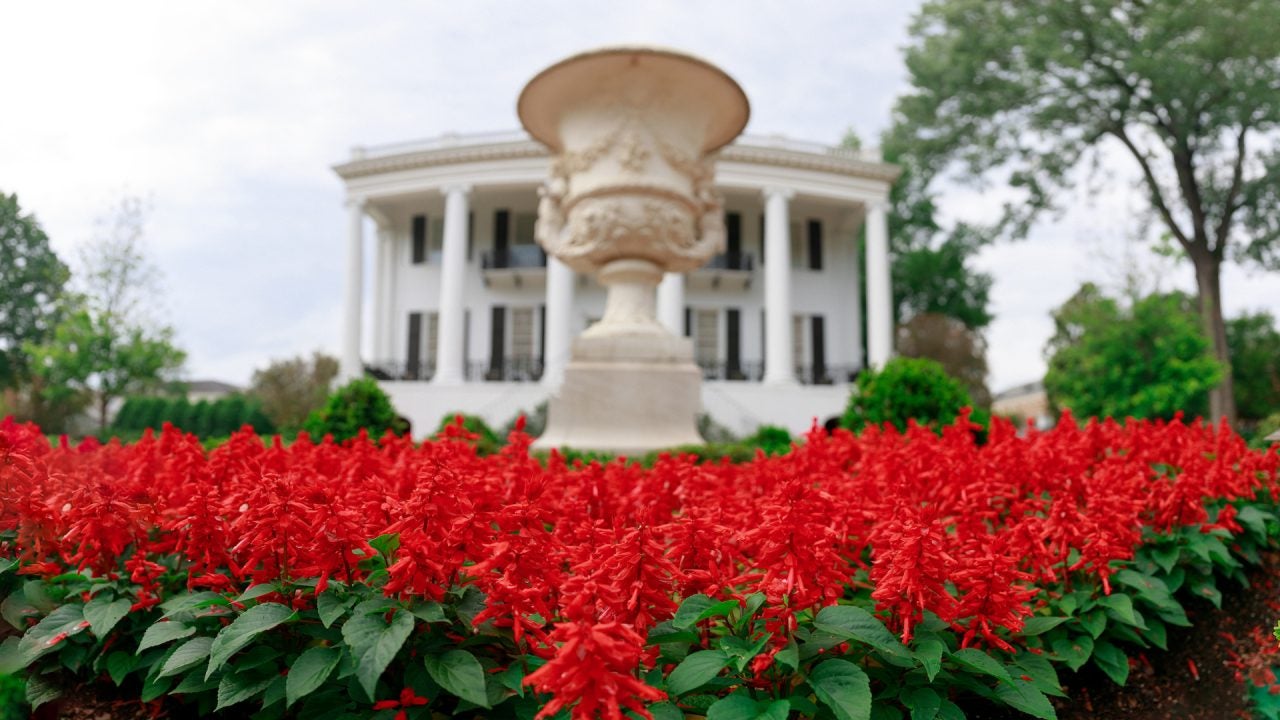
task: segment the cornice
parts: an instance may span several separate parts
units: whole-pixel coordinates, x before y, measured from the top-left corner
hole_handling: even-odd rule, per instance
[[[345,181],[379,174],[433,167],[495,161],[550,157],[549,152],[543,145],[531,140],[524,140],[423,150],[356,159],[333,166],[333,170]],[[820,154],[780,148],[732,144],[720,150],[719,159],[723,161],[798,169],[892,182],[902,173],[899,167],[888,163],[878,163],[835,154]]]

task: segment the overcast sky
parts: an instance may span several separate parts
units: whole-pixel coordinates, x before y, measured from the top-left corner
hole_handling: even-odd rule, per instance
[[[0,13],[0,66],[6,69],[0,112],[0,191],[17,193],[25,210],[35,213],[65,260],[74,260],[77,246],[92,237],[95,222],[127,192],[151,199],[147,245],[164,278],[162,310],[189,354],[186,377],[247,383],[253,370],[276,358],[339,348],[345,228],[342,187],[330,166],[347,158],[351,146],[518,127],[513,104],[523,84],[544,66],[583,49],[620,42],[659,43],[698,54],[720,65],[741,83],[754,106],[748,133],[774,133],[835,144],[849,127],[872,140],[887,126],[893,99],[907,87],[900,52],[915,3],[862,0],[807,4],[737,0],[730,2],[336,2],[9,3]],[[994,391],[1043,375],[1043,345],[1051,331],[1049,313],[1087,279],[1115,285],[1128,265],[1144,269],[1165,288],[1193,286],[1189,266],[1154,266],[1132,240],[1142,232],[1134,219],[1143,204],[1120,162],[1106,194],[1073,193],[1068,213],[1037,225],[1031,240],[984,250],[978,265],[995,276],[989,359]],[[1280,276],[1230,269],[1223,280],[1227,312],[1265,308],[1280,315]],[[995,193],[949,186],[941,207],[950,219],[987,217],[1002,201]]]

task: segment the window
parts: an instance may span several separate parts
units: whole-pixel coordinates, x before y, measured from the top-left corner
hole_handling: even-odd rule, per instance
[[[745,379],[741,366],[741,311],[735,308],[731,308],[726,311],[726,338],[725,371],[726,379],[733,380]]]
[[[790,264],[792,269],[802,269],[806,267],[806,245],[803,234],[802,236],[803,226],[799,221],[792,221],[789,226],[789,234]]]
[[[439,265],[442,261],[443,237],[443,217],[431,217],[429,224],[429,231],[427,241],[427,260],[429,264]]]
[[[800,315],[794,315],[792,331],[793,359],[792,357],[794,367],[799,368],[806,365],[806,351],[807,347],[806,338],[806,316]]]
[[[715,366],[719,360],[719,330],[718,326],[719,312],[714,309],[696,309],[693,313],[693,323],[694,359],[697,364],[704,367]]]
[[[412,247],[411,258],[412,265],[423,264],[426,259],[426,244],[427,222],[428,219],[426,215],[415,215],[412,219],[411,249]]]
[[[423,355],[427,360],[429,365],[434,367],[438,364],[437,360],[438,344],[438,331],[439,317],[437,312],[428,312],[425,318],[425,342]]]
[[[528,361],[534,357],[534,313],[533,308],[525,307],[511,308],[511,338],[512,358],[518,361]]]
[[[808,257],[809,262],[808,266],[810,270],[822,270],[822,221],[810,218],[807,223]]]
[[[407,347],[405,374],[408,379],[418,379],[421,371],[421,332],[422,314],[418,312],[410,312],[408,318],[407,338],[406,349]]]

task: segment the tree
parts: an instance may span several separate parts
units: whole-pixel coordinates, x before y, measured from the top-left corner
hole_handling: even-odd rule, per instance
[[[927,358],[938,362],[948,374],[963,383],[975,407],[989,408],[992,399],[986,381],[988,369],[986,358],[986,341],[981,333],[953,317],[935,313],[919,313],[896,328],[896,349],[900,356],[911,358]]]
[[[1275,320],[1268,312],[1244,313],[1227,323],[1227,335],[1231,353],[1232,374],[1235,380],[1236,400],[1241,424],[1255,425],[1275,413],[1280,413],[1280,331],[1277,331]]]
[[[1216,359],[1226,368],[1230,356],[1221,304],[1220,267],[1226,259],[1248,259],[1273,269],[1280,266],[1280,83],[1274,82],[1280,70],[1280,4],[1272,0],[930,0],[914,20],[905,59],[913,88],[896,106],[894,122],[913,138],[911,153],[929,176],[956,161],[971,180],[1003,175],[1024,197],[1007,204],[999,222],[990,229],[992,237],[1024,237],[1036,216],[1060,206],[1059,199],[1085,160],[1114,149],[1130,159],[1138,170],[1153,213],[1189,259],[1196,273],[1198,313]],[[1236,419],[1229,368],[1211,394],[1211,416]]]
[[[264,369],[254,372],[248,394],[259,402],[262,411],[281,432],[293,432],[299,429],[310,414],[323,406],[329,394],[331,385],[338,372],[338,362],[336,358],[316,351],[309,361],[303,357],[274,361]]]
[[[1046,348],[1049,367],[1043,384],[1054,407],[1068,408],[1078,416],[1156,418],[1172,418],[1177,411],[1200,416],[1207,408],[1207,392],[1219,382],[1224,371],[1215,358],[1199,324],[1193,300],[1182,293],[1154,294],[1132,300],[1128,305],[1103,294],[1094,284],[1086,284],[1054,313],[1055,331]]]
[[[57,302],[69,277],[69,271],[53,250],[47,236],[33,215],[23,213],[16,195],[0,194],[0,390],[16,389],[30,380],[30,357],[22,350],[24,343],[45,341],[51,334],[56,322]]]
[[[35,370],[47,383],[43,394],[52,400],[72,397],[91,398],[96,405],[99,430],[106,429],[111,402],[118,398],[161,390],[168,384],[185,359],[185,353],[173,345],[173,329],[156,323],[150,307],[155,304],[157,272],[143,254],[144,206],[140,199],[126,197],[105,221],[100,221],[98,235],[83,248],[77,280],[79,292],[67,299],[67,310],[49,338],[40,343],[29,342],[24,347],[34,358]]]

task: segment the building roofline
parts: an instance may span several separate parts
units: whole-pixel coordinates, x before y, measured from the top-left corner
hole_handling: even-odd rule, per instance
[[[427,167],[509,159],[549,157],[548,150],[521,130],[469,134],[452,133],[428,139],[375,146],[353,148],[351,160],[331,166],[343,180]],[[790,167],[893,182],[901,173],[900,167],[881,161],[878,149],[856,150],[791,139],[780,135],[744,135],[719,151],[719,158],[724,161]]]

